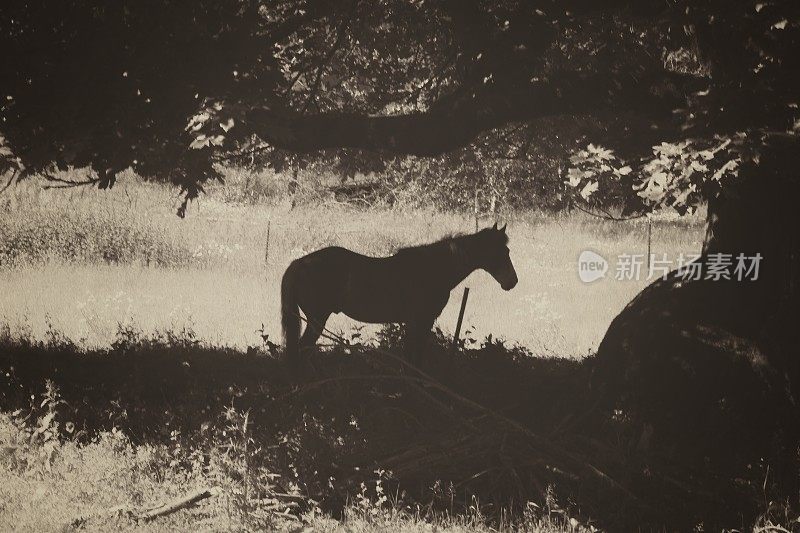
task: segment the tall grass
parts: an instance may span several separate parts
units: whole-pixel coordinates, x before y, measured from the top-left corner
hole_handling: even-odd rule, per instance
[[[399,480],[384,471],[372,472],[369,456],[409,446],[429,433],[408,431],[404,411],[416,412],[416,423],[435,424],[443,415],[405,392],[401,382],[344,381],[344,390],[334,384],[298,392],[283,362],[267,354],[274,348],[267,342],[259,353],[243,353],[205,345],[188,332],[167,332],[150,338],[132,329],[122,329],[110,351],[83,353],[57,335],[42,343],[30,338],[14,341],[0,334],[0,477],[0,531],[62,530],[70,524],[89,530],[266,530],[298,528],[298,516],[314,531],[366,531],[485,531],[524,528],[530,531],[573,531],[563,513],[550,516],[534,505],[523,514],[505,515],[496,512],[497,503],[464,500],[441,489],[411,486],[414,496],[397,492]],[[218,489],[217,495],[195,508],[162,518],[153,524],[132,520],[127,511],[140,511],[204,486]],[[361,375],[374,365],[359,345],[352,352],[324,353],[332,381],[354,371]],[[483,373],[474,371],[482,364],[498,365],[520,380],[509,355],[500,346],[487,346],[483,349],[496,357],[465,358],[466,378],[482,383]],[[547,394],[547,387],[514,388],[515,393]],[[526,409],[541,410],[542,402],[523,402]],[[349,469],[343,465],[354,462],[364,467]],[[292,510],[291,517],[278,516],[286,509]],[[462,468],[481,468],[480,461]],[[121,506],[125,512],[106,512]]]
[[[593,362],[531,357],[528,352],[487,341],[469,350],[453,349],[447,339],[437,335],[420,381],[385,354],[398,352],[397,332],[389,327],[381,337],[381,349],[354,342],[310,355],[316,368],[291,372],[271,342],[247,353],[204,344],[189,331],[166,332],[152,337],[124,327],[109,350],[80,351],[54,331],[48,341],[14,340],[0,334],[0,505],[0,530],[54,530],[77,518],[122,504],[141,510],[199,487],[219,487],[221,495],[197,508],[158,521],[162,529],[261,530],[283,525],[272,513],[285,494],[297,496],[311,528],[333,530],[483,531],[521,528],[530,531],[589,531],[594,520],[615,530],[647,530],[651,524],[671,524],[670,530],[688,530],[687,525],[752,523],[756,516],[789,525],[794,518],[779,487],[768,482],[770,459],[707,463],[707,470],[684,469],[680,443],[654,438],[653,449],[642,447],[643,423],[632,410],[622,415],[600,405],[592,391]],[[92,531],[134,527],[128,517],[99,516],[83,524]],[[333,513],[341,520],[326,519],[325,512]]]
[[[271,197],[259,203],[234,201],[227,189],[214,188],[191,206],[185,220],[173,214],[179,201],[174,190],[125,175],[112,192],[89,189],[42,190],[39,183],[22,184],[0,196],[4,208],[0,215],[0,294],[0,316],[15,329],[30,327],[41,336],[52,324],[74,340],[92,346],[109,345],[120,323],[136,322],[146,329],[193,328],[203,339],[243,347],[259,342],[261,324],[275,339],[279,332],[279,280],[290,260],[324,246],[339,245],[370,255],[389,255],[399,248],[435,240],[450,234],[473,231],[476,223],[469,215],[442,212],[432,208],[362,208],[330,200],[291,209],[288,201]],[[606,279],[587,285],[578,281],[576,260],[582,249],[594,249],[610,259],[621,253],[646,253],[647,224],[643,220],[623,222],[602,221],[581,213],[558,215],[524,212],[508,214],[511,253],[521,282],[511,293],[502,292],[486,273],[476,272],[463,283],[471,288],[464,324],[480,337],[490,334],[526,345],[538,353],[565,356],[583,356],[596,348],[609,322],[647,282]],[[652,252],[672,257],[699,250],[703,233],[701,217],[682,219],[656,219],[652,227]],[[454,329],[462,287],[458,287],[438,323],[446,333]],[[356,324],[338,315],[329,323],[332,329],[346,331]]]

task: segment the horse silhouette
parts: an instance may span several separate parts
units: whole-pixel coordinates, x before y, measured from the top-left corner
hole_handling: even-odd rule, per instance
[[[402,323],[406,325],[406,356],[413,360],[418,359],[422,342],[447,303],[451,290],[475,270],[484,269],[506,290],[512,289],[519,281],[510,258],[505,225],[499,228],[495,225],[472,234],[449,237],[430,244],[400,249],[393,256],[377,258],[365,256],[341,247],[327,247],[294,260],[285,271],[281,284],[282,318],[286,357],[296,362],[303,349],[314,345],[322,334],[326,322],[332,313],[340,312],[358,321],[372,323]],[[307,324],[301,339],[299,309],[305,314]]]

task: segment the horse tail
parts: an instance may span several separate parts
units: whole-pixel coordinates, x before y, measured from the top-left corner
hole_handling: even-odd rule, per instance
[[[299,308],[297,300],[296,288],[297,278],[297,268],[294,262],[287,269],[283,276],[281,286],[281,319],[285,349],[284,353],[286,358],[290,360],[295,360],[298,356],[300,332],[300,323]]]

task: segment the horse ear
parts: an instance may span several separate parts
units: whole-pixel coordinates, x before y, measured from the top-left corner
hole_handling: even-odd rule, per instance
[[[503,232],[504,234],[506,231],[507,224],[504,224],[503,226],[499,228],[499,231]]]
[[[495,222],[492,228],[493,230],[497,230],[498,229],[498,225],[497,222]]]

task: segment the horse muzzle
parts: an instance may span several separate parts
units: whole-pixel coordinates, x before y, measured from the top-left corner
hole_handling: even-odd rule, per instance
[[[518,278],[515,274],[512,279],[504,280],[500,284],[502,289],[506,291],[508,291],[514,288],[518,283]]]

